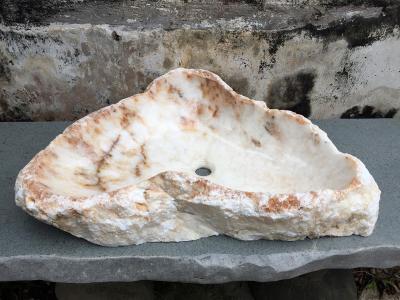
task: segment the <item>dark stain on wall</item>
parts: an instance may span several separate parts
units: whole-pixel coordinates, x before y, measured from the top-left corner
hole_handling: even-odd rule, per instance
[[[306,24],[305,29],[309,31],[311,35],[322,38],[326,41],[331,41],[343,38],[348,42],[348,48],[352,48],[369,45],[387,35],[397,27],[400,23],[400,3],[395,1],[380,1],[374,4],[375,7],[382,7],[382,12],[378,17],[370,18],[365,18],[360,16],[356,16],[349,22],[343,22],[338,20],[328,25],[331,25],[322,29],[312,24]],[[383,28],[387,28],[386,32],[382,32],[381,34],[371,34]]]
[[[258,73],[260,74],[267,70],[272,69],[276,61],[276,54],[280,47],[284,45],[286,41],[292,39],[294,34],[298,32],[297,30],[289,31],[280,31],[276,32],[262,31],[252,31],[252,35],[259,40],[264,40],[268,42],[268,49],[266,49],[268,53],[270,58],[267,60],[261,60],[260,63]]]
[[[163,67],[168,70],[172,68],[171,67],[173,66],[173,63],[171,59],[167,57],[166,57],[163,62]]]
[[[268,62],[263,60],[261,60],[259,65],[258,74],[260,74],[264,73],[264,71],[269,69],[270,66]]]
[[[58,0],[2,0],[0,3],[0,22],[7,24],[17,23],[32,24],[37,24],[41,23],[44,18],[57,12],[66,7],[67,2],[63,2]]]
[[[320,38],[327,44],[332,41],[335,41],[343,38],[347,41],[347,45],[349,49],[357,47],[367,46],[383,38],[395,30],[400,24],[400,2],[385,0],[374,3],[374,1],[353,1],[342,1],[342,4],[366,3],[382,8],[382,12],[379,17],[367,18],[355,16],[351,21],[347,22],[340,20],[333,21],[327,26],[320,26],[309,23],[302,27],[291,30],[273,32],[261,31],[254,31],[253,34],[259,38],[268,41],[269,46],[268,51],[271,57],[269,62],[263,62],[259,67],[259,73],[272,68],[276,61],[276,54],[281,46],[287,41],[300,34],[304,31],[313,37]],[[387,29],[379,34],[376,33],[383,28]],[[315,18],[319,18],[318,13],[316,13]]]
[[[0,83],[3,81],[9,82],[11,78],[11,72],[9,66],[12,62],[11,60],[7,60],[5,56],[2,55],[1,50],[0,53]]]
[[[275,55],[280,47],[283,45],[288,38],[284,33],[278,32],[279,33],[274,33],[268,38],[269,44],[269,46],[268,51],[271,57],[271,61],[272,65],[276,62]]]
[[[113,40],[118,41],[122,40],[121,39],[121,36],[120,35],[115,32],[117,31],[113,31],[112,34],[112,36]]]
[[[27,111],[27,104],[25,103],[21,104],[18,106],[10,106],[6,100],[0,94],[0,122],[30,121],[32,121],[32,119],[24,112]]]
[[[46,36],[42,34],[36,36],[34,33],[18,31],[19,30],[11,31],[6,31],[0,30],[0,40],[5,41],[9,46],[9,41],[15,41],[18,45],[17,51],[21,52],[31,47],[31,44],[36,44],[41,43],[43,44],[50,41],[58,45],[62,45],[63,43],[59,38],[55,37]],[[0,57],[4,56],[0,51]],[[18,52],[13,54],[18,55]]]
[[[393,118],[394,116],[398,111],[398,109],[392,108],[385,112],[380,110],[378,110],[373,106],[367,105],[363,107],[358,106],[354,106],[351,108],[345,111],[341,116],[341,118],[345,119],[358,118]]]
[[[307,117],[311,114],[311,108],[309,94],[313,89],[315,78],[315,73],[312,71],[307,71],[305,70],[298,73],[273,80],[269,87],[268,93],[265,101],[270,108],[284,109],[293,111]]]

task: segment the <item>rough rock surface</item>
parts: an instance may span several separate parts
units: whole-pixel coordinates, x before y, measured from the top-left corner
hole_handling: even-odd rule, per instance
[[[133,96],[89,115],[71,125],[32,160],[19,174],[16,183],[16,203],[38,219],[95,243],[112,246],[161,241],[181,241],[222,234],[245,240],[266,239],[294,240],[329,235],[341,236],[354,234],[369,235],[373,230],[378,214],[380,192],[378,186],[361,161],[350,155],[339,152],[323,131],[302,116],[289,111],[268,109],[264,103],[251,100],[236,93],[215,74],[202,70],[176,69],[155,80],[144,93]],[[195,169],[207,167],[211,173],[205,178],[195,174]]]
[[[237,91],[250,98],[266,102],[270,108],[288,109],[314,119],[382,117],[400,117],[400,75],[400,57],[396,49],[400,49],[400,3],[396,0],[371,1],[367,0],[225,1],[129,1],[77,1],[43,0],[15,1],[0,1],[0,18],[4,22],[0,29],[0,120],[11,121],[76,120],[91,112],[129,96],[143,91],[152,79],[176,67],[199,68],[210,70],[218,74]],[[272,6],[268,4],[281,2],[305,5]]]

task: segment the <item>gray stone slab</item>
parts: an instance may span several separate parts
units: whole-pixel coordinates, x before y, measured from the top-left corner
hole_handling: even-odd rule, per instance
[[[356,236],[336,238],[325,238],[292,242],[270,241],[263,240],[259,241],[245,242],[222,236],[206,238],[191,242],[171,243],[150,243],[137,246],[110,248],[98,246],[77,238],[34,219],[15,206],[13,188],[16,174],[31,158],[36,152],[44,148],[68,123],[0,123],[0,280],[47,280],[61,282],[92,282],[115,281],[152,280],[211,283],[218,283],[243,280],[260,281],[272,281],[294,277],[306,273],[326,268],[389,267],[400,265],[400,220],[398,216],[400,209],[400,192],[398,188],[400,179],[400,120],[381,120],[336,120],[315,122],[326,131],[340,150],[354,154],[364,162],[377,181],[382,191],[380,214],[374,233],[368,238]]]

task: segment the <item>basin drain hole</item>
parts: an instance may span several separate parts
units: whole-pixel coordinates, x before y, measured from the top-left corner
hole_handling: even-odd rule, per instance
[[[211,169],[210,169],[206,167],[200,167],[196,169],[195,172],[198,176],[207,176],[211,174],[212,173]]]

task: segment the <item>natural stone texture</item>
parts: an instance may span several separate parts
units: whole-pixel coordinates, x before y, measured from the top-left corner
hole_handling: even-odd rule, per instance
[[[144,93],[133,96],[91,114],[74,123],[33,158],[20,172],[15,183],[16,204],[36,218],[99,245],[115,246],[155,242],[186,241],[221,234],[244,240],[270,239],[293,240],[325,236],[370,235],[378,218],[380,190],[363,163],[352,155],[339,152],[323,131],[302,116],[289,111],[268,109],[263,102],[258,102],[237,94],[216,75],[204,70],[178,68],[154,80]],[[196,171],[202,167],[210,170],[205,178]]]
[[[340,1],[335,3],[360,5],[336,6],[330,0],[327,6],[314,6],[315,0],[301,6],[273,6],[256,3],[221,1],[194,1],[187,3],[172,1],[142,1],[63,1],[62,5],[34,0],[30,7],[5,1],[2,9],[4,25],[0,25],[0,120],[74,120],[120,99],[142,91],[152,79],[177,66],[208,69],[218,74],[239,93],[254,99],[264,101],[271,107],[291,110],[316,119],[339,117],[399,117],[400,99],[400,57],[396,51],[400,46],[399,23],[400,2],[384,0],[373,5],[373,1]]]
[[[341,151],[352,153],[364,161],[383,191],[380,208],[380,215],[373,234],[366,238],[357,236],[288,242],[270,241],[264,240],[245,242],[222,236],[206,238],[191,242],[173,243],[147,243],[142,245],[112,248],[97,246],[63,232],[34,219],[15,206],[13,186],[18,172],[39,150],[43,148],[69,124],[66,123],[0,123],[0,170],[0,224],[0,280],[49,280],[59,282],[84,282],[154,280],[212,283],[246,280],[267,281],[289,278],[320,269],[335,268],[374,267],[384,268],[398,266],[400,259],[400,237],[398,230],[400,223],[398,216],[400,209],[398,182],[400,166],[400,141],[398,137],[400,130],[400,123],[395,120],[334,120],[316,122],[326,132]]]

